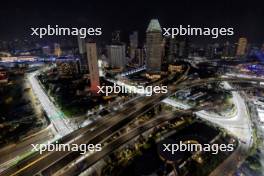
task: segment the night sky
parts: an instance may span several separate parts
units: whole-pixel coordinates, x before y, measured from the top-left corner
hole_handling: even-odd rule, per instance
[[[66,27],[102,27],[103,31],[103,38],[109,37],[112,30],[120,30],[127,34],[133,30],[139,30],[141,37],[143,37],[149,21],[152,18],[158,18],[162,27],[171,27],[183,24],[189,24],[195,27],[233,27],[235,32],[235,36],[229,37],[222,37],[215,40],[230,40],[236,41],[238,37],[243,36],[247,37],[252,43],[260,43],[264,42],[264,1],[251,0],[246,2],[239,0],[234,1],[230,0],[207,1],[189,0],[175,1],[165,0],[160,1],[156,0],[138,0],[134,1],[130,0],[117,1],[105,0],[107,1],[73,0],[56,1],[54,0],[39,1],[33,0],[18,0],[16,1],[8,0],[8,2],[2,1],[0,7],[0,39],[9,39],[25,37],[29,39],[31,31],[29,27],[44,27],[49,24],[53,25],[56,24]],[[210,37],[203,37],[198,40],[211,40]]]

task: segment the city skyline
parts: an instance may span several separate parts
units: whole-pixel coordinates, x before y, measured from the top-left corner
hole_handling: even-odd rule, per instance
[[[24,2],[20,1],[10,1],[2,3],[0,7],[0,163],[0,176],[21,176],[25,175],[60,176],[71,175],[88,176],[139,176],[144,175],[167,176],[263,176],[264,169],[264,19],[263,3],[256,0],[245,2],[225,0],[216,2],[187,0],[183,1],[109,1],[105,2],[77,0],[71,1],[37,1],[29,0]]]

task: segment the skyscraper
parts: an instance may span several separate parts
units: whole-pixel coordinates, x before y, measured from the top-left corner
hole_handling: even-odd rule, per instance
[[[84,38],[80,38],[80,36],[77,37],[78,41],[78,46],[80,58],[80,69],[82,73],[84,73],[88,70],[87,65],[88,65],[86,57],[86,51],[85,40]]]
[[[86,43],[86,46],[87,58],[89,70],[90,80],[90,85],[91,83],[90,90],[93,92],[97,92],[99,90],[97,86],[99,86],[100,85],[99,74],[98,64],[97,53],[96,43]]]
[[[137,62],[138,67],[139,66],[143,66],[144,64],[144,57],[145,59],[144,54],[144,49],[140,48],[137,48],[135,51],[135,58]]]
[[[242,37],[240,38],[239,39],[237,49],[236,55],[242,57],[240,56],[244,56],[246,54],[247,44],[247,39],[243,37]]]
[[[190,46],[189,41],[186,37],[183,41],[180,41],[179,46],[179,53],[178,53],[180,58],[188,58],[189,54],[189,44]]]
[[[222,57],[229,57],[230,55],[230,47],[231,49],[229,41],[226,41],[223,45]]]
[[[150,22],[146,32],[146,41],[147,57],[146,61],[147,71],[159,71],[161,70],[162,52],[162,30],[158,20],[156,19],[152,19]]]
[[[129,53],[130,52],[129,54],[131,59],[134,59],[135,57],[135,52],[138,46],[138,33],[139,32],[135,31],[133,33],[129,35],[130,45],[130,49]]]
[[[50,55],[51,53],[50,47],[48,46],[43,46],[42,49],[42,53],[45,55]]]
[[[124,68],[126,64],[126,60],[124,59],[126,59],[125,50],[125,45],[123,44],[116,44],[114,45],[108,45],[107,48],[107,52],[109,61],[109,65],[113,68]]]
[[[223,49],[222,56],[223,58],[227,58],[234,57],[236,54],[236,50],[235,45],[227,41],[227,43],[226,41],[223,45]]]
[[[60,44],[56,43],[54,45],[54,55],[58,57],[60,57],[62,52],[60,46]]]
[[[121,39],[120,35],[121,31],[117,30],[113,32],[112,35],[112,43],[120,43],[121,41],[120,37]]]
[[[217,43],[213,43],[215,44],[208,44],[206,49],[206,53],[205,54],[208,59],[217,59],[221,58],[222,52],[223,51],[219,52],[220,50],[220,45]]]
[[[179,49],[179,45],[178,41],[174,38],[170,38],[169,40],[168,53],[168,58],[167,62],[170,63],[172,63],[176,61],[176,57],[178,56]]]

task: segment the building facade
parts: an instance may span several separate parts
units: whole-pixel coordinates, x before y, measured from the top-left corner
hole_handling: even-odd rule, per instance
[[[87,56],[86,51],[85,39],[84,38],[80,38],[80,36],[77,37],[78,41],[78,45],[80,60],[80,70],[82,73],[86,73],[88,69],[87,65],[88,65],[86,57]]]
[[[146,32],[146,51],[147,49],[146,58],[146,63],[147,71],[155,71],[153,72],[159,71],[157,72],[161,71],[162,55],[162,30],[160,26],[159,21],[156,19],[152,19],[150,22]]]
[[[86,47],[87,59],[89,71],[90,79],[90,91],[95,92],[97,92],[99,90],[98,86],[100,86],[99,73],[98,63],[97,50],[96,43],[86,43]]]
[[[133,33],[129,35],[130,47],[129,54],[131,59],[134,59],[135,57],[135,52],[138,46],[138,33],[139,32],[135,31]]]
[[[240,57],[245,55],[246,54],[247,44],[247,39],[243,37],[239,38],[237,49],[236,54],[236,55]]]
[[[117,45],[108,45],[107,48],[107,52],[109,64],[110,67],[115,68],[121,68],[123,69],[125,67],[126,63],[126,49],[124,44],[119,44]]]

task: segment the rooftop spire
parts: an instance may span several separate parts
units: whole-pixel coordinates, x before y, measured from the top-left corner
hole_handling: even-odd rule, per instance
[[[151,19],[151,20],[148,27],[146,32],[161,32],[162,30],[159,22],[158,19]]]

